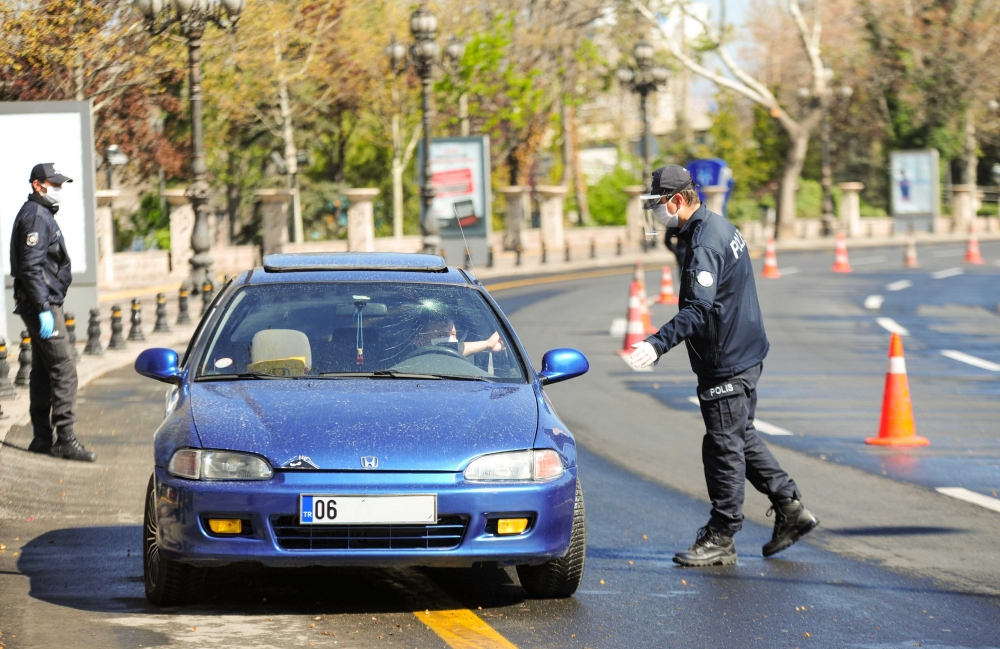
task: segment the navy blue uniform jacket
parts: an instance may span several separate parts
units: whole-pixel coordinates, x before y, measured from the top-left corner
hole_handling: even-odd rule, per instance
[[[11,238],[10,261],[15,303],[15,314],[48,311],[53,304],[62,305],[72,280],[71,263],[60,228],[53,217],[58,210],[57,206],[51,207],[41,202],[33,193],[20,209],[15,219]]]
[[[753,271],[746,244],[736,227],[723,217],[709,211],[703,204],[678,233],[678,242],[686,244],[680,266],[679,313],[655,334],[646,339],[661,355],[684,341],[687,347],[692,368],[701,381],[729,378],[761,363],[769,350],[757,296]]]

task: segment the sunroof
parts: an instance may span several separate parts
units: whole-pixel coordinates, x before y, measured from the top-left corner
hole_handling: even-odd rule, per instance
[[[340,252],[328,253],[271,254],[264,257],[263,266],[267,272],[295,272],[357,270],[387,270],[429,272],[438,272],[447,270],[447,265],[443,257],[437,255],[416,253],[368,252]]]

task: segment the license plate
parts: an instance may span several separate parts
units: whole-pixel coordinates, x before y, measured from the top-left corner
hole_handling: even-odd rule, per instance
[[[431,524],[437,522],[437,511],[436,494],[405,495],[385,495],[369,496],[322,494],[300,494],[300,525],[377,524]]]

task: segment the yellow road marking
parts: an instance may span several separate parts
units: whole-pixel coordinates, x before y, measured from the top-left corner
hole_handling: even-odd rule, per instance
[[[605,277],[619,275],[633,274],[634,269],[618,267],[619,268],[590,271],[586,271],[508,281],[483,285],[488,291],[493,292],[529,286],[533,286],[574,280]],[[646,270],[662,270],[662,265],[648,267]]]
[[[454,609],[452,610],[430,610],[413,613],[417,618],[435,633],[453,649],[517,649],[517,646],[506,639],[474,613],[466,609]]]
[[[173,283],[150,287],[138,287],[134,289],[124,290],[107,293],[101,293],[100,298],[100,302],[107,302],[130,299],[142,295],[148,295],[177,291],[182,283],[178,281]]]

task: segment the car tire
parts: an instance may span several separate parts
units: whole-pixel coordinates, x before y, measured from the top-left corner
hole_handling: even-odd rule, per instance
[[[155,476],[151,476],[147,489],[145,501],[143,529],[143,569],[146,599],[151,603],[158,606],[166,606],[189,603],[194,601],[204,581],[204,570],[178,562],[165,559],[159,551],[157,540],[157,520],[156,509]]]
[[[518,565],[516,569],[522,587],[532,599],[553,599],[570,597],[575,593],[583,578],[586,552],[586,524],[583,491],[577,480],[573,520],[569,550],[565,556],[551,560],[536,566]]]

